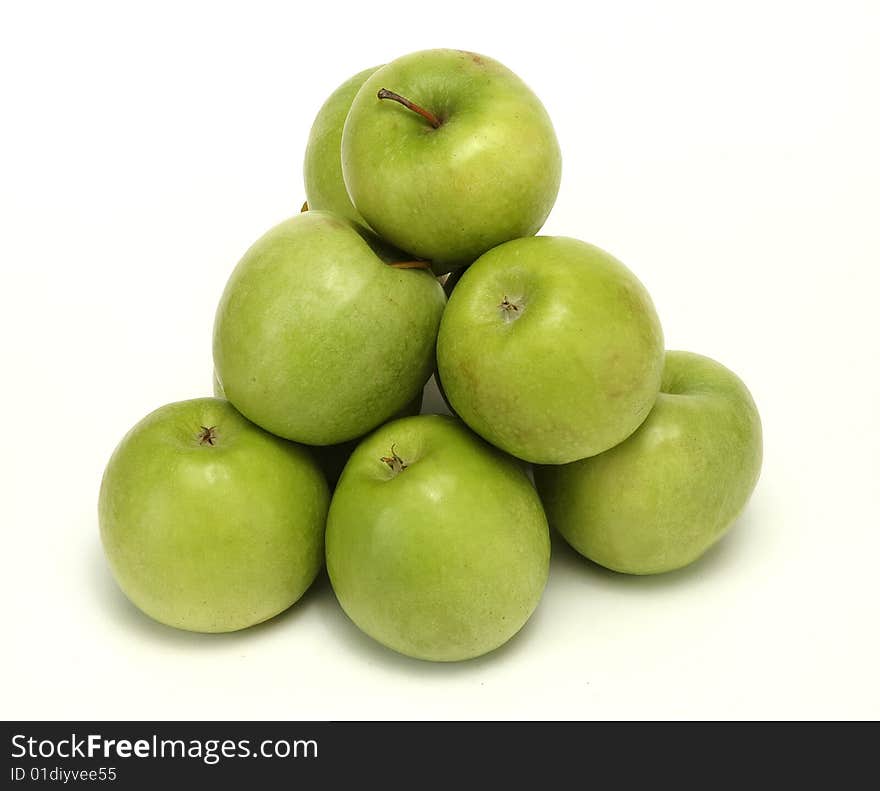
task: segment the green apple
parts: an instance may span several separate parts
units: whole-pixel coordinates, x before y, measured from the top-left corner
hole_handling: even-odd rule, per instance
[[[709,358],[686,352],[668,351],[660,394],[647,420],[623,443],[599,455],[562,466],[537,468],[535,475],[550,522],[577,551],[593,561],[614,570],[634,574],[655,574],[680,568],[694,562],[727,531],[746,504],[758,480],[762,459],[762,431],[758,411],[746,386],[733,372]]]
[[[483,255],[464,274],[452,293],[441,323],[437,347],[437,363],[445,394],[457,414],[475,431],[496,446],[524,460],[544,464],[561,464],[600,453],[626,439],[646,418],[657,396],[663,367],[663,334],[648,291],[624,265],[597,247],[566,237],[532,237],[506,242]]]
[[[322,106],[312,125],[306,149],[303,169],[305,188],[309,209],[330,211],[360,224],[367,224],[354,207],[349,197],[343,180],[341,162],[341,143],[343,126],[355,95],[368,77],[376,71],[378,67],[374,67],[356,74],[334,91]]]
[[[445,302],[444,290],[430,272],[387,265],[349,221],[327,212],[309,211],[275,226],[249,249],[231,276],[219,304],[214,329],[214,365],[227,399],[249,419],[278,436],[312,445],[332,445],[362,436],[394,415],[417,396],[432,373],[436,335]]]
[[[331,502],[326,540],[327,567],[333,588],[343,609],[359,628],[383,645],[411,657],[439,661],[455,661],[479,656],[505,643],[524,625],[538,603],[548,576],[550,549],[547,521],[536,492],[521,466],[472,434],[459,420],[446,416],[431,415],[399,419],[375,431],[358,446],[344,469]]]
[[[263,431],[240,415],[226,400],[203,398],[169,404],[151,413],[132,428],[114,451],[103,477],[99,499],[100,536],[113,576],[129,599],[146,614],[169,626],[200,632],[224,632],[243,629],[272,617],[299,600],[322,566],[324,525],[330,496],[325,479],[306,450]]]
[[[416,257],[432,261],[439,274],[468,264],[488,249],[510,239],[534,234],[540,229],[554,204],[561,178],[561,155],[553,126],[541,102],[519,77],[495,60],[469,52],[441,49],[415,52],[381,67],[364,82],[354,99],[345,122],[342,139],[342,170],[347,191],[358,211],[381,237]]]

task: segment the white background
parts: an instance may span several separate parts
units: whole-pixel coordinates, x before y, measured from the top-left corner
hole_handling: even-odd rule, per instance
[[[3,718],[879,718],[880,396],[880,185],[880,3],[780,3],[438,3],[125,3],[9,3],[0,12],[0,333],[2,636],[0,714]],[[608,249],[635,270],[654,296],[669,345],[713,356],[738,372],[752,389],[765,423],[765,466],[751,505],[727,539],[687,571],[650,579],[602,572],[557,543],[545,600],[522,634],[492,656],[458,665],[433,665],[400,657],[373,643],[346,620],[324,578],[285,616],[243,633],[215,637],[178,632],[149,621],[125,600],[108,574],[97,537],[96,500],[102,469],[121,434],[155,406],[210,392],[212,314],[229,272],[248,245],[302,202],[301,157],[311,120],[326,95],[351,74],[415,49],[456,46],[494,56],[519,73],[543,99],[556,125],[564,155],[563,185],[545,233],[578,236]]]

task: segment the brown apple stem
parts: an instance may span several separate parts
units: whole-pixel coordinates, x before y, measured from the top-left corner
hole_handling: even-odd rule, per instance
[[[429,263],[425,261],[411,260],[413,261],[407,261],[391,263],[389,265],[390,267],[400,269],[422,269],[427,271],[431,271],[431,267]]]
[[[300,211],[302,213],[309,211],[309,206],[307,201],[303,203],[301,208]]]
[[[433,128],[438,129],[442,124],[441,119],[428,110],[414,103],[402,96],[387,89],[383,88],[378,91],[377,96],[380,100],[389,99],[398,102],[408,109],[418,114],[427,120]]]
[[[499,308],[509,313],[518,313],[521,307],[514,302],[509,300],[507,296],[504,296],[502,301],[499,306]]]
[[[408,465],[403,460],[396,452],[396,445],[392,445],[390,456],[381,457],[380,460],[388,466],[395,475],[396,475],[406,469]]]

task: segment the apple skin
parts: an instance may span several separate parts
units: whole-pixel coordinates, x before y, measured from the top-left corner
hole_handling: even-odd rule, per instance
[[[412,53],[383,66],[368,78],[355,97],[345,122],[342,139],[342,165],[345,184],[354,206],[380,236],[418,258],[431,261],[438,275],[468,264],[485,251],[509,239],[535,234],[543,225],[555,201],[561,179],[561,153],[550,118],[537,96],[513,72],[490,58],[460,50],[438,49]],[[441,117],[442,125],[436,129],[421,116],[392,100],[380,100],[376,95],[382,87],[395,92]]]
[[[746,504],[759,478],[762,460],[762,431],[759,413],[747,388],[735,374],[712,359],[688,352],[670,351],[667,355],[660,395],[649,417],[633,435],[619,445],[599,455],[563,466],[535,468],[535,478],[551,524],[580,554],[609,569],[630,574],[653,574],[676,570],[695,561],[726,533]]]
[[[327,212],[309,211],[277,225],[250,248],[231,276],[219,304],[214,329],[214,365],[227,398],[246,417],[277,436],[311,445],[331,445],[360,437],[393,416],[417,396],[432,373],[436,335],[445,300],[444,290],[428,270],[396,269],[383,262],[351,223]]]
[[[312,453],[325,475],[330,486],[335,487],[346,463],[362,438],[328,446],[316,446],[311,448]],[[409,403],[391,419],[402,417],[418,415],[421,411],[423,394],[421,391],[414,400]]]
[[[331,503],[326,540],[327,569],[336,595],[345,612],[360,629],[387,647],[411,657],[436,661],[458,661],[482,655],[505,643],[526,623],[539,601],[548,576],[550,547],[546,518],[531,482],[516,462],[477,438],[455,417],[432,415],[399,419],[378,429],[360,444],[345,467]],[[408,466],[397,474],[383,459],[396,455]]]
[[[169,626],[197,632],[226,632],[242,629],[273,617],[296,602],[311,584],[322,565],[324,528],[329,499],[328,486],[317,465],[305,449],[271,435],[246,420],[225,399],[204,398],[168,404],[149,414],[128,432],[114,452],[104,473],[99,498],[100,537],[113,575],[128,598],[147,615]],[[210,443],[205,440],[203,427],[214,429]]]
[[[364,226],[366,222],[354,207],[349,197],[343,180],[341,161],[341,143],[343,126],[355,95],[366,79],[376,71],[378,66],[360,72],[349,79],[333,92],[320,109],[312,125],[305,153],[303,171],[305,188],[309,209],[330,211]]]
[[[322,446],[310,446],[309,450],[324,474],[331,488],[335,486],[348,459],[362,438],[352,440],[334,445]],[[417,415],[421,412],[424,392],[420,391],[414,399],[410,402],[398,413],[391,419]],[[213,377],[213,391],[215,397],[225,399],[226,397],[223,387],[217,376],[215,371]]]
[[[213,372],[213,393],[214,397],[219,398],[226,400],[226,396],[224,388],[219,378],[215,369]]]
[[[453,291],[441,323],[437,347],[437,363],[445,394],[456,413],[475,431],[496,446],[524,460],[544,464],[561,464],[600,453],[626,439],[646,418],[657,395],[662,374],[664,350],[661,325],[647,291],[627,267],[597,247],[567,237],[532,237],[508,242],[484,254],[464,274]]]

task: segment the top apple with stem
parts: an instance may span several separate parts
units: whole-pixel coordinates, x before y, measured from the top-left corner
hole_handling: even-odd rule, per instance
[[[345,123],[342,138],[342,167],[345,184],[355,208],[381,237],[418,258],[430,260],[438,275],[467,265],[489,249],[510,239],[534,235],[542,226],[555,201],[561,179],[561,154],[553,126],[541,102],[519,77],[498,62],[475,53],[443,49],[411,53],[380,68],[367,79],[355,97]]]

